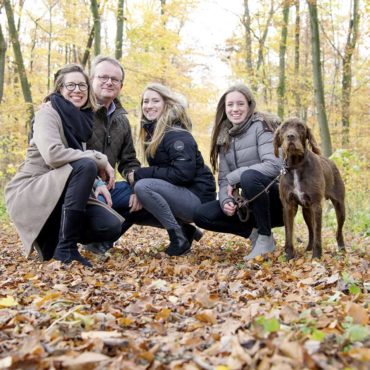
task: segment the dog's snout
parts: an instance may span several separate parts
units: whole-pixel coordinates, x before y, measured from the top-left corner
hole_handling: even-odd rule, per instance
[[[289,140],[294,140],[295,138],[295,134],[291,133],[289,133],[288,132],[287,137]]]

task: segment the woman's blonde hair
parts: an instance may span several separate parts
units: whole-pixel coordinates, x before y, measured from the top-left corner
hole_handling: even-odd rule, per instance
[[[142,109],[145,92],[149,90],[156,92],[160,95],[164,102],[164,106],[162,114],[156,123],[154,131],[150,141],[146,141],[147,134],[142,124],[139,136],[142,150],[146,158],[150,157],[154,157],[158,147],[162,140],[167,130],[185,130],[190,131],[192,126],[191,121],[186,111],[185,103],[182,98],[174,93],[167,87],[159,83],[150,83],[145,88],[141,100],[141,122],[145,122],[145,117]]]
[[[44,102],[49,101],[50,99],[50,95],[54,93],[60,93],[64,83],[65,77],[67,74],[75,72],[81,73],[84,77],[86,83],[88,87],[88,98],[85,105],[80,109],[85,109],[90,108],[94,111],[98,110],[97,109],[97,104],[95,96],[93,92],[89,78],[87,74],[80,65],[76,64],[67,64],[61,68],[55,73],[54,78],[54,86],[52,91],[49,95],[45,97]]]

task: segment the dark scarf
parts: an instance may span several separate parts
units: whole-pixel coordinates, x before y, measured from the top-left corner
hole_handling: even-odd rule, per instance
[[[86,143],[92,134],[93,120],[93,113],[91,109],[78,110],[71,102],[67,100],[59,93],[54,93],[50,95],[50,99],[52,106],[58,113],[61,118],[65,137],[70,148],[84,150],[82,143]]]
[[[145,141],[150,141],[153,136],[157,120],[155,120],[151,121],[143,117],[141,121],[141,127],[145,130],[146,134]]]

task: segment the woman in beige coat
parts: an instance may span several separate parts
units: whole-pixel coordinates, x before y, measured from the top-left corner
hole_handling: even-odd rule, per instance
[[[85,150],[87,141],[91,134],[92,130],[95,101],[90,85],[88,77],[80,66],[74,64],[65,66],[56,73],[54,91],[44,99],[45,103],[35,116],[33,137],[30,142],[25,161],[20,167],[16,175],[6,187],[5,194],[8,212],[14,223],[22,241],[25,254],[29,256],[34,248],[38,251],[42,259],[47,260],[53,258],[67,264],[75,260],[86,266],[92,267],[90,262],[80,255],[77,246],[78,242],[86,243],[117,239],[120,235],[123,219],[108,207],[95,200],[88,201],[98,174],[109,182],[110,187],[114,187],[114,170],[109,164],[105,155],[92,150]]]

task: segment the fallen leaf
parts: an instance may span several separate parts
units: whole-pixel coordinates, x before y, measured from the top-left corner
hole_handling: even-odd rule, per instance
[[[205,310],[201,312],[196,314],[195,316],[199,321],[210,324],[216,324],[217,322],[216,318],[212,310]]]
[[[18,303],[12,296],[8,296],[5,298],[1,298],[0,301],[0,308],[13,307],[18,305]]]
[[[347,314],[352,317],[355,323],[363,325],[367,325],[369,321],[369,314],[367,310],[358,304],[357,304],[353,302],[349,302],[346,308]]]

